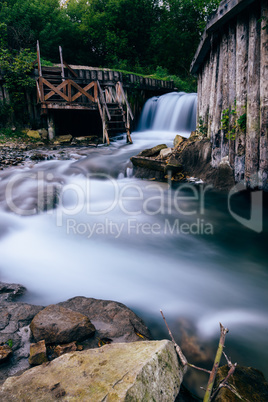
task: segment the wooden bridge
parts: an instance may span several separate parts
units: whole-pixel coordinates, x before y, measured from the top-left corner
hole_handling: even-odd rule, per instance
[[[36,80],[37,94],[37,101],[41,106],[41,115],[47,114],[51,118],[52,114],[48,111],[57,110],[79,110],[98,111],[102,122],[102,128],[103,142],[110,143],[109,137],[115,135],[127,132],[127,142],[132,142],[131,135],[131,122],[134,118],[126,93],[123,87],[123,79],[125,88],[154,89],[164,93],[172,91],[175,88],[173,82],[157,80],[136,76],[131,74],[125,75],[119,72],[108,70],[97,70],[89,67],[73,66],[68,65],[63,59],[61,46],[59,47],[61,64],[51,67],[43,67],[41,63],[39,43],[37,43],[37,58],[38,68]],[[48,125],[52,125],[48,121]]]

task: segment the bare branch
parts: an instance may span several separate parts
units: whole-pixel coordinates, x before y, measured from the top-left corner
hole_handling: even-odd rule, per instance
[[[233,365],[231,361],[228,357],[224,351],[223,350],[223,354],[227,362],[228,366],[228,367],[232,367]],[[235,364],[237,364],[236,362]]]
[[[228,366],[230,362],[230,368],[227,374],[227,375],[224,379],[219,385],[218,387],[213,394],[211,398],[211,400],[213,400],[219,391],[222,387],[227,387],[229,389],[230,389],[229,386],[230,387],[228,383],[227,382],[231,375],[233,375],[234,372],[236,368],[237,364],[238,363],[233,364],[228,359]],[[234,391],[232,390],[231,390],[232,392]],[[226,355],[225,357],[227,357]]]
[[[180,359],[183,366],[187,366],[188,364],[187,360],[183,353],[182,353],[181,349],[177,344],[166,321],[165,317],[162,310],[160,310],[160,312],[162,316],[167,328],[172,341],[173,342],[177,353]]]
[[[201,368],[192,364],[187,362],[187,365],[192,368],[202,371],[203,371],[209,374],[211,373],[211,371],[203,368]]]
[[[220,331],[221,331],[219,343],[213,366],[208,382],[206,392],[204,397],[203,402],[207,402],[211,401],[211,395],[217,372],[220,362],[224,346],[226,334],[229,332],[228,328],[224,328],[222,324],[220,322]]]

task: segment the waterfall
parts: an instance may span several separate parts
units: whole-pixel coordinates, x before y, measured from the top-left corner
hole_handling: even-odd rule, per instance
[[[190,133],[196,129],[196,117],[197,95],[196,93],[172,92],[158,97],[152,97],[145,103],[140,120],[138,129],[141,131],[147,130],[168,131],[180,133],[186,137],[189,137]]]

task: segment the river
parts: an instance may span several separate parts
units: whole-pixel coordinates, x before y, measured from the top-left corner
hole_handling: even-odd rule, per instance
[[[149,131],[132,133],[133,145],[126,145],[125,138],[112,143],[110,147],[89,148],[79,160],[61,161],[47,161],[36,164],[33,168],[11,168],[0,172],[0,281],[20,283],[28,288],[24,301],[36,304],[46,305],[59,302],[78,295],[122,302],[139,314],[151,328],[156,337],[168,336],[159,312],[161,308],[176,333],[176,324],[185,320],[191,324],[199,342],[215,346],[219,337],[219,321],[230,329],[226,343],[226,353],[241,365],[253,366],[268,374],[266,362],[268,358],[267,337],[268,326],[267,309],[268,301],[267,232],[268,212],[261,192],[255,193],[256,197],[252,199],[250,194],[241,191],[231,196],[220,193],[203,184],[183,183],[179,185],[137,179],[132,176],[131,156],[146,148],[163,142],[171,147],[175,132]],[[251,206],[255,208],[254,220],[246,227],[240,216],[249,222]]]

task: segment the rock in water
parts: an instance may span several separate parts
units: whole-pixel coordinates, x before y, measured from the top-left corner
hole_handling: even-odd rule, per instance
[[[8,301],[12,301],[18,297],[22,296],[25,293],[26,289],[24,286],[17,284],[11,284],[0,282],[0,302]]]
[[[31,322],[30,327],[35,341],[45,340],[46,344],[65,344],[74,341],[82,341],[94,335],[95,331],[94,325],[90,322],[89,318],[82,314],[60,306],[58,305],[50,305],[38,313]]]
[[[91,338],[86,341],[89,347],[94,348],[98,346],[98,339],[109,338],[114,342],[132,342],[152,339],[149,331],[142,320],[131,310],[123,304],[118,302],[84,297],[74,297],[65,302],[58,303],[60,306],[78,312],[87,316],[95,327],[96,331],[95,337]]]
[[[262,372],[251,367],[243,367],[238,365],[235,370],[234,374],[228,379],[228,384],[232,386],[237,394],[237,396],[226,387],[222,387],[215,398],[215,402],[226,401],[234,402],[245,401],[255,402],[268,401],[268,384],[263,376]],[[226,365],[219,368],[215,382],[215,390],[219,386],[220,382],[224,380],[226,377],[229,369],[227,365]]]
[[[171,341],[163,340],[164,341],[137,342],[106,345],[99,349],[94,349],[66,354],[54,360],[49,364],[36,367],[27,371],[19,377],[11,377],[6,380],[0,391],[0,400],[7,402],[16,400],[39,401],[53,401],[62,396],[64,400],[73,401],[146,401],[154,401],[169,402],[174,401],[179,391],[183,375],[183,368],[179,366],[177,355]]]

